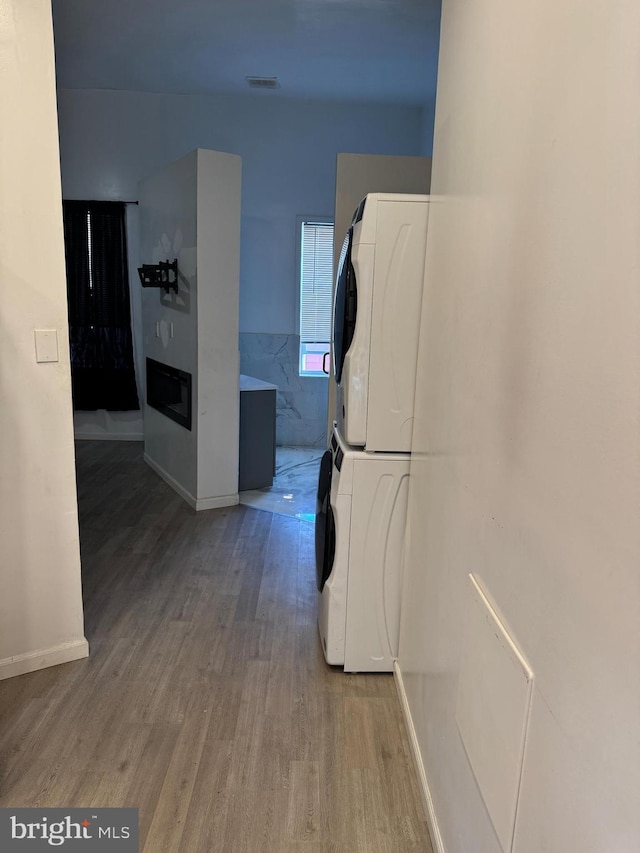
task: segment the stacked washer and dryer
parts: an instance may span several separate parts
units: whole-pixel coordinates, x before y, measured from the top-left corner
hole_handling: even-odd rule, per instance
[[[321,461],[318,489],[316,521],[316,561],[318,596],[318,622],[324,655],[329,664],[344,666],[345,671],[391,671],[397,654],[414,397],[429,206],[429,195],[369,193],[357,208],[342,247],[336,285],[333,332],[333,360],[337,394],[336,417],[328,450]]]

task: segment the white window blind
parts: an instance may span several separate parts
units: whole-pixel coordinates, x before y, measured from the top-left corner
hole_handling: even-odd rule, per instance
[[[302,222],[301,252],[300,329],[300,343],[318,343],[329,344],[331,334],[333,275],[333,236],[334,228],[332,223]]]

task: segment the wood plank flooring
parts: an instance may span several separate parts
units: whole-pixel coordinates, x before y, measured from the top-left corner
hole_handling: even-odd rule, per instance
[[[77,456],[86,629],[91,658],[0,682],[0,806],[139,807],[142,851],[156,853],[432,853],[393,681],[390,675],[348,675],[324,663],[315,626],[313,526],[296,519],[242,507],[195,513],[142,462],[140,443],[79,442]]]

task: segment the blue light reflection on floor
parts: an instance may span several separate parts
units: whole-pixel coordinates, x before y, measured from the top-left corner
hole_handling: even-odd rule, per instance
[[[314,523],[315,521],[315,513],[299,513],[295,516],[299,519],[307,522]]]

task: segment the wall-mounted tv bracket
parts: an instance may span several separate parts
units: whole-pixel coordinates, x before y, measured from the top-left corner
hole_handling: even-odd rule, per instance
[[[177,258],[173,262],[167,261],[154,264],[143,264],[138,270],[141,283],[143,287],[161,287],[168,293],[170,289],[178,293],[178,273]]]

